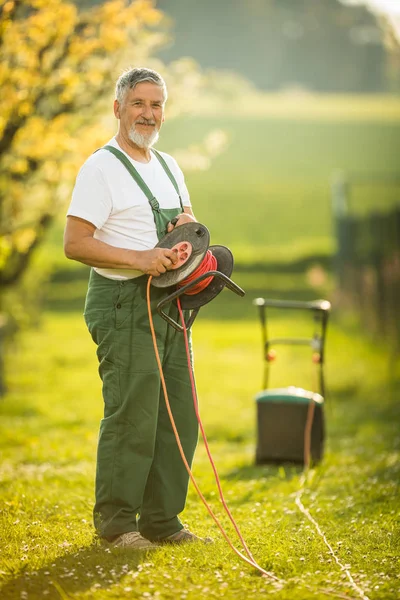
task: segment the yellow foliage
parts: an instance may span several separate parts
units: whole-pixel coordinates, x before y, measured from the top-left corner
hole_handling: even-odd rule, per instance
[[[135,49],[135,56],[145,57],[159,39],[160,33],[149,30],[161,22],[164,15],[154,7],[155,0],[112,0],[81,12],[71,0],[5,0],[0,11],[1,58],[0,63],[1,108],[0,121],[0,210],[2,216],[0,246],[0,274],[13,266],[13,254],[27,252],[42,228],[36,226],[43,215],[57,212],[67,199],[79,166],[87,156],[103,143],[106,135],[99,123],[99,103],[106,95],[111,105],[114,82],[121,70],[121,60],[129,45]]]
[[[13,244],[17,249],[19,253],[26,253],[31,245],[35,241],[37,231],[33,228],[25,228],[20,230],[15,231],[12,237],[13,239]]]
[[[18,174],[23,174],[27,172],[28,170],[28,163],[26,159],[22,158],[19,158],[13,162],[10,167],[10,169],[13,173]]]
[[[15,3],[14,2],[10,0],[10,1],[5,2],[4,7],[3,5],[3,10],[6,14],[10,12],[14,7]]]
[[[12,246],[11,237],[9,236],[4,235],[0,235],[0,270],[4,268],[10,255],[12,250]]]

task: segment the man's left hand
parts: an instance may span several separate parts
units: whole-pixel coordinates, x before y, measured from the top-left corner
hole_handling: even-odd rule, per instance
[[[173,221],[174,221],[174,223],[170,222],[167,227],[167,233],[171,232],[174,228],[188,222],[196,222],[196,219],[191,215],[187,213],[182,213],[176,217]]]

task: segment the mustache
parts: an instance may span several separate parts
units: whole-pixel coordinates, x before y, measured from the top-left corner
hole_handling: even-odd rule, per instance
[[[156,122],[152,120],[148,120],[143,118],[142,119],[135,121],[135,125],[140,124],[154,126],[156,125]]]

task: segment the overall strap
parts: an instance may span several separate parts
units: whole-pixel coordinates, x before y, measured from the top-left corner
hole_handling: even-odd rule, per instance
[[[160,209],[159,204],[157,200],[153,195],[151,191],[143,179],[135,168],[125,154],[118,149],[110,145],[107,145],[102,148],[109,151],[121,161],[129,172],[147,198],[150,204],[153,211],[159,211]]]
[[[153,148],[152,150],[155,155],[159,161],[165,172],[169,178],[175,189],[178,195],[180,203],[183,212],[183,205],[178,185],[175,178],[172,173],[165,160],[159,152]]]

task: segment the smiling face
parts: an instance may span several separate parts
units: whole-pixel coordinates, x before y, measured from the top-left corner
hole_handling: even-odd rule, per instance
[[[158,139],[159,131],[164,120],[164,100],[163,89],[159,86],[150,82],[144,82],[137,84],[134,88],[127,91],[121,104],[118,100],[114,100],[114,113],[116,117],[120,121],[119,132],[125,140],[129,140],[139,147],[147,149],[151,147]]]

